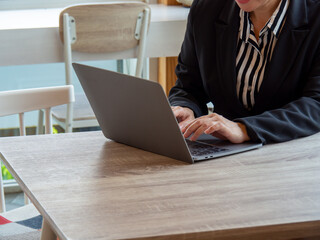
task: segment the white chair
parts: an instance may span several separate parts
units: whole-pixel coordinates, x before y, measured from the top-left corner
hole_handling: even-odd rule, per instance
[[[77,52],[100,55],[104,53],[120,52],[132,49],[136,50],[137,62],[136,71],[135,75],[141,77],[145,60],[145,52],[146,40],[150,19],[150,8],[146,3],[140,2],[109,2],[101,4],[81,4],[68,7],[61,12],[59,29],[61,39],[64,45],[64,49],[66,81],[66,85],[72,85],[72,53]],[[85,95],[83,94],[76,94],[76,103],[65,106],[54,107],[52,111],[53,117],[62,128],[67,132],[72,132],[72,128],[99,126],[92,110]],[[39,114],[39,128],[41,132],[42,127],[43,115]]]
[[[24,118],[24,113],[27,112],[36,110],[45,109],[45,130],[47,134],[52,134],[52,122],[51,107],[69,103],[74,102],[74,93],[73,86],[68,86],[49,87],[41,88],[37,88],[17,90],[7,91],[0,92],[0,117],[5,116],[16,114],[19,114],[20,130],[20,135],[26,135],[25,129]],[[2,175],[2,171],[0,174],[0,212],[6,212],[5,204],[3,184]]]

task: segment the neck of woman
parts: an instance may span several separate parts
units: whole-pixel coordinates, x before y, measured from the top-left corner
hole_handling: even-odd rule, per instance
[[[250,13],[250,18],[253,24],[254,28],[255,35],[258,40],[259,38],[259,34],[261,30],[265,25],[272,15],[278,6],[280,4],[281,0],[270,0],[255,10],[251,12]]]

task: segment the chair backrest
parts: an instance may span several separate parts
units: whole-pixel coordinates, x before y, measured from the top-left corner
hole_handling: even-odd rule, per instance
[[[45,109],[45,113],[46,117],[45,126],[46,133],[52,133],[51,107],[70,103],[74,101],[74,91],[73,86],[60,86],[56,87],[52,87],[38,88],[15,90],[9,91],[4,91],[0,92],[0,117],[5,116],[16,114],[19,114],[20,126],[20,135],[25,135],[24,114],[26,112],[43,109]],[[1,168],[0,169],[0,212],[5,211],[4,196]]]
[[[135,75],[141,77],[145,52],[146,38],[150,21],[150,8],[146,3],[140,2],[109,2],[101,4],[81,4],[68,7],[60,13],[59,30],[61,39],[64,44],[64,54],[66,66],[66,84],[72,84],[71,77],[72,51],[76,51],[90,53],[102,53],[122,51],[132,48],[137,48],[137,66]]]
[[[83,52],[87,54],[96,54],[112,52],[122,52],[133,48],[137,57],[135,76],[142,77],[143,69],[146,76],[147,70],[144,66],[145,60],[145,51],[147,34],[150,22],[150,7],[145,2],[137,2],[129,1],[127,2],[110,2],[91,4],[80,4],[69,6],[60,13],[59,24],[59,29],[60,37],[64,46],[65,72],[65,79],[67,86],[72,84],[72,51]],[[73,104],[68,104],[66,112],[65,128],[66,132],[71,132],[73,127]]]
[[[36,88],[26,89],[7,91],[0,92],[0,117],[5,116],[16,114],[20,114],[20,135],[25,135],[24,123],[23,118],[23,114],[26,112],[43,109],[45,109],[46,113],[46,133],[52,133],[51,120],[51,107],[60,105],[67,104],[74,101],[74,93],[73,86],[68,85],[68,86],[49,87],[43,88]]]

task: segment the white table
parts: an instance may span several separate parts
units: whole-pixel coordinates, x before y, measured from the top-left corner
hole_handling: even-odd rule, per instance
[[[63,47],[58,35],[58,24],[59,14],[62,9],[53,9],[15,10],[13,11],[0,11],[0,66],[37,64],[46,63],[63,62]],[[181,6],[168,6],[155,4],[151,4],[151,20],[146,51],[147,57],[158,57],[177,56],[180,50],[184,35],[186,26],[186,21],[189,9]],[[94,55],[93,57],[82,53],[77,53],[73,54],[74,61],[130,58],[135,56],[134,50],[119,53]]]

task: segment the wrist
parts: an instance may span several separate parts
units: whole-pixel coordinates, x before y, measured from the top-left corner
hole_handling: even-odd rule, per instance
[[[241,131],[242,135],[243,142],[251,140],[250,139],[250,137],[248,135],[246,126],[242,123],[237,122],[237,124]]]

